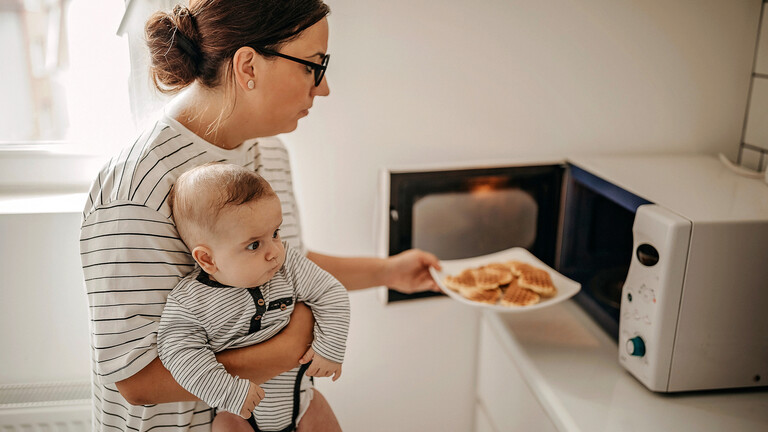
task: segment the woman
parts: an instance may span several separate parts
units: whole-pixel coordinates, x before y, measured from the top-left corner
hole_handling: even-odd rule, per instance
[[[157,13],[146,24],[146,35],[152,59],[152,75],[159,90],[180,93],[167,107],[163,116],[103,168],[90,191],[81,232],[81,253],[91,314],[94,404],[94,430],[209,430],[213,412],[178,385],[157,358],[156,329],[166,296],[178,280],[195,266],[179,237],[166,199],[174,180],[184,171],[207,162],[222,161],[250,167],[267,179],[282,201],[283,213],[282,238],[341,281],[350,290],[385,285],[407,292],[438,289],[428,276],[428,266],[439,266],[435,256],[415,249],[386,259],[334,257],[304,250],[286,150],[278,140],[269,137],[296,129],[299,119],[307,115],[315,97],[330,94],[325,74],[328,63],[328,7],[319,0],[194,0],[189,8],[178,6],[170,14]],[[281,334],[262,344],[221,353],[217,357],[229,372],[259,383],[296,366],[312,336],[312,315],[306,308],[297,308],[289,325]],[[318,424],[301,423],[298,430],[340,430],[323,396],[317,391],[309,409],[320,411]]]

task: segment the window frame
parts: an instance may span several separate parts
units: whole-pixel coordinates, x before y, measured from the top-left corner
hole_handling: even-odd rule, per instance
[[[6,196],[13,195],[23,195],[41,193],[73,193],[86,192],[102,166],[108,161],[109,157],[105,155],[91,154],[80,152],[73,152],[71,145],[59,143],[34,142],[36,143],[0,143],[0,195]]]

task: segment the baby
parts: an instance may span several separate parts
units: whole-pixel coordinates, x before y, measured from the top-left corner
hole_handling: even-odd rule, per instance
[[[199,266],[181,280],[168,296],[158,331],[158,350],[160,359],[180,385],[218,411],[212,427],[214,431],[231,421],[242,422],[238,427],[264,431],[293,430],[306,412],[312,398],[312,384],[309,376],[333,376],[334,381],[340,378],[350,315],[349,301],[346,289],[333,277],[298,252],[282,242],[279,234],[282,218],[280,200],[266,181],[253,171],[236,165],[213,163],[194,168],[180,176],[174,185],[169,198],[177,231]],[[214,353],[259,343],[271,338],[287,325],[296,302],[304,302],[310,307],[315,318],[314,341],[301,360],[302,365],[259,385],[230,374],[216,360]]]

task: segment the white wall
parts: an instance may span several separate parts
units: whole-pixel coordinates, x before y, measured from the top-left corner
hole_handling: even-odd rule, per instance
[[[747,115],[747,119],[744,136],[744,143],[764,149],[768,149],[768,14],[763,10],[762,23],[759,38],[758,47],[753,74],[753,78]],[[753,148],[751,150],[745,149],[742,155],[742,164],[755,169],[765,169],[768,163],[761,154]]]
[[[291,149],[307,244],[314,250],[338,254],[375,254],[374,213],[379,167],[497,159],[561,157],[577,153],[630,152],[724,152],[733,159],[742,133],[761,0],[484,0],[473,2],[458,0],[327,0],[332,7],[329,81],[332,96],[317,100],[310,116],[302,121],[297,131],[284,137]],[[410,305],[382,305],[375,290],[352,294],[353,320],[343,379],[335,383],[318,385],[333,405],[346,431],[470,430],[474,316],[464,316],[467,310],[440,300],[423,300]],[[430,402],[423,412],[416,405]]]
[[[9,203],[3,199],[0,203],[0,327],[0,384],[15,384],[60,381],[88,381],[90,377],[89,369],[90,347],[88,336],[88,310],[79,254],[79,229],[82,217],[81,210],[64,213],[9,211],[11,205],[18,208],[20,202]],[[85,196],[77,196],[77,201],[82,208]]]
[[[722,151],[735,156],[743,125],[760,8],[760,0],[554,0],[543,2],[520,0],[486,0],[471,3],[459,0],[328,0],[332,8],[329,81],[332,96],[317,99],[310,116],[302,120],[297,131],[284,137],[290,146],[305,218],[306,240],[316,248],[339,252],[356,253],[373,251],[371,224],[378,166],[531,156],[566,156],[573,153],[596,152]]]

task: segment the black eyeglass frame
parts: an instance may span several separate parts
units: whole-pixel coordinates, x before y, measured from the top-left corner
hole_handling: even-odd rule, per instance
[[[329,62],[330,54],[326,54],[323,56],[322,63],[320,64],[283,54],[272,50],[261,48],[259,51],[266,54],[280,57],[288,60],[293,61],[312,68],[314,75],[314,84],[317,88],[321,83],[327,68]]]

